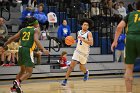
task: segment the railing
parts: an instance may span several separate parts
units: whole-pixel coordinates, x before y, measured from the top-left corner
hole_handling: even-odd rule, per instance
[[[114,33],[114,29],[116,22],[114,22],[114,16],[113,18],[112,13],[110,10],[108,14],[103,13],[103,11],[106,12],[108,12],[109,9],[104,10],[103,5],[101,3],[97,2],[96,5],[99,9],[99,15],[91,16],[91,4],[86,4],[79,2],[74,2],[69,3],[69,5],[65,2],[54,0],[47,0],[47,3],[53,6],[47,6],[48,12],[52,11],[55,12],[56,12],[58,20],[58,25],[60,25],[62,21],[62,19],[67,19],[69,26],[70,24],[71,30],[72,32],[76,33],[80,28],[79,21],[83,18],[91,18],[93,20],[94,24],[94,27],[90,29],[93,33],[95,43],[94,46],[97,47],[101,47],[101,50],[102,54],[109,54],[111,53],[110,49],[111,43],[113,39]],[[55,9],[53,11],[52,7]],[[57,10],[55,10],[56,7]]]
[[[94,27],[90,29],[92,31],[94,39],[94,47],[101,47],[101,53],[104,54],[109,54],[111,53],[110,49],[111,43],[113,39],[114,33],[114,29],[116,25],[113,25],[117,23],[113,20],[114,18],[112,17],[112,13],[110,10],[108,14],[102,12],[108,12],[108,10],[104,10],[104,8],[102,4],[98,2],[94,4],[99,8],[99,15],[97,15],[91,16],[91,8],[92,4],[90,3],[86,4],[79,2],[78,1],[78,0],[46,0],[37,0],[37,3],[44,3],[45,7],[45,13],[52,12],[56,13],[58,20],[57,26],[61,24],[63,19],[66,19],[71,28],[72,33],[77,33],[77,31],[81,28],[79,24],[79,21],[83,18],[89,18],[93,20],[94,26]],[[68,3],[68,2],[69,1],[71,2]],[[67,1],[67,2],[63,2],[66,1]],[[9,13],[10,15],[10,12]]]

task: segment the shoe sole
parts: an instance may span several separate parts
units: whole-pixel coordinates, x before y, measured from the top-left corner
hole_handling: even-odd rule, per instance
[[[61,84],[62,86],[66,86],[66,84]]]

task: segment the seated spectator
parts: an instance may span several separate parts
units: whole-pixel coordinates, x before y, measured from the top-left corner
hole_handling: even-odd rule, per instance
[[[65,51],[63,51],[59,60],[60,66],[61,69],[65,69],[68,68],[68,65],[69,67],[71,62],[67,61],[67,52]]]
[[[110,14],[109,5],[109,1],[107,0],[101,0],[101,4],[100,2],[101,5],[99,5],[103,7],[104,8],[100,11],[103,11],[101,13],[104,15],[109,15]],[[111,1],[110,0],[110,2],[111,2]]]
[[[118,4],[114,4],[113,9],[113,18],[114,22],[117,22],[117,25],[122,19],[122,14],[121,16],[118,10],[119,8]]]
[[[8,31],[6,26],[4,22],[4,19],[2,18],[0,18],[0,39],[4,41],[6,41],[8,36]]]
[[[9,44],[8,45],[8,51],[11,52],[11,61],[10,65],[12,66],[15,65],[18,59],[18,53],[19,43],[17,42],[13,42]]]
[[[65,43],[65,38],[71,34],[71,31],[69,25],[67,25],[67,21],[65,20],[63,20],[61,25],[60,25],[58,29],[57,36],[60,42],[61,42],[61,46],[64,47],[62,46],[67,46]]]
[[[33,15],[32,8],[33,7],[30,6],[26,7],[26,8],[22,13],[22,15],[20,19],[22,22],[23,22],[27,16],[32,16]]]
[[[119,3],[119,7],[120,6],[118,10],[120,14],[121,14],[123,18],[127,15],[126,12],[126,8],[124,6],[124,2],[120,1]]]
[[[120,56],[121,58],[121,62],[124,62],[124,54],[125,40],[125,34],[121,34],[118,39],[118,44],[116,48],[115,49],[115,61],[118,62],[119,62]]]
[[[13,42],[7,45],[8,49],[7,50],[6,49],[4,53],[4,57],[5,63],[1,66],[14,66],[15,64],[15,59],[18,60],[17,56],[19,44],[15,42]]]
[[[37,19],[40,25],[41,30],[45,30],[45,32],[48,28],[49,24],[48,19],[44,12],[43,11],[44,5],[42,3],[38,5],[38,10],[36,11],[35,12],[33,16]],[[47,27],[42,27],[45,25]]]
[[[92,3],[91,13],[91,17],[99,15],[99,9],[96,4],[97,3]]]
[[[2,58],[3,62],[2,66],[10,66],[11,56],[11,52],[7,50],[4,49],[4,54],[3,55],[5,56],[1,56],[5,58]]]
[[[26,17],[30,17],[33,16],[32,8],[33,7],[30,6],[26,7],[26,8],[22,13],[22,17],[21,15],[20,19],[22,23],[19,27],[19,30],[27,26],[26,25],[27,23],[25,21]]]

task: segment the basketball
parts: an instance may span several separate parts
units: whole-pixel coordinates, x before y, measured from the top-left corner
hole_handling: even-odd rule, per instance
[[[75,40],[73,36],[67,36],[65,39],[65,44],[68,45],[73,45],[75,42]]]

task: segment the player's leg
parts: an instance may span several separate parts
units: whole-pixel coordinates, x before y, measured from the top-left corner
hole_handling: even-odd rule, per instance
[[[20,67],[20,72],[17,74],[16,79],[17,80],[19,80],[24,73],[26,73],[26,70],[24,65],[23,65],[21,66]]]
[[[13,81],[13,87],[11,87],[11,92],[23,93],[22,92],[22,90],[20,84],[22,80],[20,79],[24,73],[26,73],[25,67],[26,66],[22,65],[20,67],[20,71],[17,75],[16,78],[17,79]]]
[[[80,70],[84,73],[86,73],[87,69],[86,70],[85,64],[79,64],[79,66]]]
[[[31,49],[27,48],[21,47],[23,48],[19,48],[19,54],[18,52],[19,56],[18,54],[19,58],[18,63],[21,67],[21,72],[18,76],[17,74],[17,80],[16,80],[13,82],[14,86],[15,87],[17,92],[20,93],[22,93],[22,90],[20,84],[23,80],[25,80],[31,76],[32,74],[34,64],[32,60],[32,56],[29,54],[33,54],[33,52],[30,52],[30,50]],[[23,70],[24,68],[24,72]]]
[[[126,56],[125,65],[126,63],[125,70],[125,76],[124,74],[126,88],[126,92],[128,93],[132,93],[132,89],[133,77],[133,71],[135,60],[137,56],[136,43],[135,38],[134,40],[135,36],[131,35],[128,35],[126,39],[126,51],[125,52]]]
[[[77,63],[77,61],[72,61],[69,67],[68,68],[67,72],[66,73],[65,79],[62,83],[63,87],[64,86],[67,84],[67,80],[69,77],[72,71],[76,65]]]
[[[30,52],[30,49],[26,48],[21,48],[23,49],[19,49],[19,53],[22,53],[20,54],[19,55],[19,59],[18,63],[24,70],[25,71],[21,70],[22,75],[18,78],[22,81],[25,80],[31,76],[33,70],[34,64],[32,58],[33,60],[33,55],[30,54],[33,54],[33,51]],[[25,54],[26,54],[26,55],[25,56]],[[22,71],[23,71],[23,72],[22,73]],[[24,73],[25,72],[27,73]]]
[[[126,88],[127,93],[131,92],[130,93],[132,92],[132,88],[133,78],[133,71],[134,65],[132,64],[126,64],[125,66],[126,70],[125,75],[124,74]]]
[[[85,66],[85,64],[80,64],[79,66],[81,71],[84,73],[84,78],[83,79],[84,81],[88,80],[89,75],[89,71],[88,70]]]
[[[76,65],[77,63],[77,61],[72,61],[66,73],[65,79],[68,79],[72,71]]]
[[[89,74],[89,72],[85,65],[87,62],[87,60],[88,56],[86,56],[80,55],[80,62],[79,66],[80,70],[84,73],[84,78],[83,79],[84,81],[88,80]]]
[[[76,65],[79,61],[79,55],[80,57],[79,52],[78,54],[76,50],[75,50],[72,58],[73,60],[68,68],[67,72],[66,73],[65,79],[62,83],[63,87],[64,86],[67,84],[67,80],[69,77],[72,71]]]
[[[28,79],[30,77],[31,77],[33,71],[33,67],[26,67],[25,69],[26,73],[23,74],[20,78],[21,81]]]
[[[25,72],[27,73],[23,73],[20,77],[20,78],[13,81],[13,87],[16,88],[17,93],[22,93],[22,90],[20,84],[22,81],[28,79],[30,77],[31,77],[33,69],[33,67],[25,67]]]

